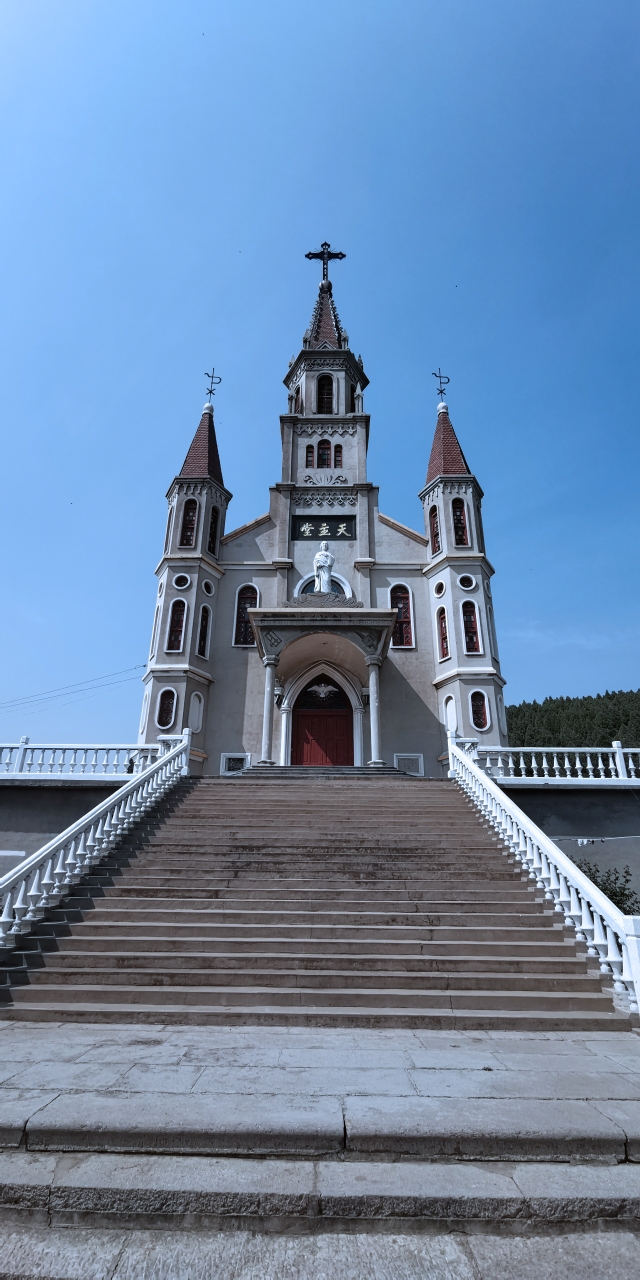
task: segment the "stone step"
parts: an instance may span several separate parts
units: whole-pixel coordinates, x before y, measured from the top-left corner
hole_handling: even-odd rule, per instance
[[[72,1022],[90,1022],[183,1025],[329,1027],[426,1029],[443,1031],[478,1030],[557,1032],[629,1032],[629,1020],[610,1006],[611,1012],[546,1011],[541,1009],[522,1011],[497,1009],[492,1004],[484,1010],[434,1009],[389,1006],[378,1008],[309,1006],[295,1008],[279,1005],[215,1006],[182,1005],[97,1003],[89,1000],[67,1000],[64,992],[58,1002],[21,1002],[20,997],[27,988],[18,988],[13,1005],[0,1009],[1,1020]]]
[[[60,939],[57,945],[67,951],[130,952],[134,946],[139,953],[175,952],[195,954],[211,950],[211,937],[193,936],[121,934],[109,932],[97,937],[89,931],[80,935],[75,928],[73,933]],[[464,938],[464,953],[468,958],[490,956],[516,960],[566,958],[584,966],[584,959],[577,959],[575,946],[559,929],[545,936],[550,940],[534,942],[491,940],[472,942]],[[338,954],[334,938],[238,937],[233,935],[219,940],[217,945],[232,948],[235,954],[254,953],[282,953],[287,950],[300,955],[324,954],[330,957]],[[404,934],[399,939],[375,938],[375,954],[381,957],[394,956],[402,954],[446,960],[449,956],[458,956],[461,952],[461,940],[410,941]],[[372,952],[371,940],[340,938],[339,953],[362,957]]]
[[[428,1009],[448,1008],[464,1011],[493,1009],[510,1010],[608,1012],[611,1008],[611,999],[600,991],[572,992],[482,990],[428,990],[426,982],[419,991],[399,987],[369,988],[349,987],[321,989],[301,986],[289,987],[262,986],[255,982],[251,986],[211,987],[121,985],[117,989],[121,1004],[204,1005],[213,1004],[250,1006],[268,1003],[281,1005],[356,1006]],[[72,1001],[77,998],[95,1003],[114,1003],[114,988],[110,982],[105,985],[86,983],[77,986],[70,980],[63,984],[52,982],[46,986],[39,980],[44,970],[36,974],[33,984],[17,988],[14,998],[16,1004],[42,1003],[45,999]]]
[[[561,928],[542,921],[539,928],[529,925],[505,927],[417,925],[411,923],[374,925],[294,923],[255,924],[238,922],[222,923],[182,923],[175,916],[163,924],[152,919],[148,922],[104,919],[73,922],[74,935],[80,938],[101,933],[106,937],[115,932],[122,937],[160,937],[165,935],[169,924],[176,937],[198,937],[204,939],[222,939],[234,937],[253,939],[335,939],[341,941],[373,941],[377,943],[382,940],[430,942],[436,940],[460,943],[485,941],[490,943],[497,935],[502,943],[543,942],[548,935]]]
[[[393,911],[329,909],[324,905],[315,910],[286,909],[280,904],[270,911],[257,905],[251,910],[234,908],[226,904],[217,907],[207,904],[175,901],[159,904],[153,901],[147,905],[110,899],[97,899],[90,923],[98,926],[120,922],[126,926],[136,923],[166,925],[174,924],[270,927],[274,925],[295,928],[302,925],[349,928],[367,927],[462,928],[508,929],[526,927],[541,927],[548,922],[553,927],[554,913],[543,913],[542,909],[523,912],[511,910],[502,912],[472,911],[426,911],[422,909]]]
[[[562,974],[488,974],[484,971],[466,974],[426,971],[419,974],[391,968],[386,970],[354,971],[337,967],[318,970],[267,967],[244,969],[222,967],[172,968],[165,962],[162,969],[145,967],[140,959],[136,966],[127,966],[126,970],[110,969],[108,981],[110,986],[246,986],[249,980],[261,987],[294,987],[338,989],[356,987],[362,989],[400,988],[411,991],[483,990],[569,993],[602,992],[598,977],[581,974],[571,976]],[[34,985],[59,985],[63,978],[71,984],[95,984],[103,974],[96,972],[95,966],[71,966],[50,962],[46,967],[23,977]]]
[[[236,948],[229,951],[207,952],[200,949],[185,953],[142,950],[124,952],[90,949],[71,949],[72,938],[62,941],[60,950],[47,958],[47,971],[63,970],[71,972],[91,966],[91,971],[136,969],[149,965],[151,955],[154,959],[154,972],[172,973],[187,969],[193,971],[196,960],[200,971],[224,969],[242,972],[261,969],[298,971],[314,973],[338,968],[353,973],[393,972],[411,974],[467,974],[502,975],[506,980],[509,975],[518,975],[534,982],[539,978],[544,982],[561,977],[585,979],[584,961],[574,956],[567,958],[512,958],[457,956],[435,957],[405,954],[393,948],[387,956],[371,952],[361,955],[337,954],[333,947],[326,953],[297,954],[293,951],[280,954],[271,950],[244,952]],[[31,967],[42,967],[45,959],[38,953],[14,953],[17,965],[32,955],[34,963]]]

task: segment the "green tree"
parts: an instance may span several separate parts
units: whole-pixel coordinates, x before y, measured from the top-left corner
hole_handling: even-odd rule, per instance
[[[586,747],[609,746],[613,740],[621,741],[623,746],[629,748],[640,746],[640,690],[624,692],[611,692],[578,698],[561,697],[511,705],[506,708],[509,744],[515,747],[555,746],[560,747]]]

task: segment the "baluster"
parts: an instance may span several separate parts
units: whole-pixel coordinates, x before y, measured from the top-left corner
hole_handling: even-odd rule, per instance
[[[545,891],[544,896],[546,901],[553,901],[553,894],[551,891],[551,863],[544,851],[541,851],[541,880]]]
[[[569,885],[570,902],[568,916],[570,918],[577,933],[579,929],[579,924],[582,917],[582,909],[578,893],[573,885]]]
[[[633,980],[627,946],[623,941],[622,948],[622,955],[623,959],[621,979],[625,985],[629,998],[629,1007],[631,1012],[638,1012],[638,1001]]]
[[[581,897],[581,902],[582,908],[580,928],[577,934],[577,939],[587,942],[587,954],[591,957],[596,957],[598,953],[593,944],[594,928],[594,921],[590,909],[588,901],[585,897]]]
[[[26,897],[26,893],[28,881],[24,878],[20,883],[18,895],[14,903],[14,910],[15,922],[10,932],[18,936],[29,931],[29,926],[23,926],[23,918],[26,914],[28,910],[28,903]]]
[[[607,924],[606,931],[608,947],[607,954],[607,959],[612,971],[614,978],[614,991],[624,993],[626,993],[626,988],[621,978],[623,959],[621,952],[618,945],[615,933],[611,926]]]
[[[90,860],[87,853],[86,842],[86,831],[83,830],[80,837],[80,841],[76,851],[76,862],[81,875],[84,874],[85,870],[90,864]]]
[[[56,885],[53,874],[53,868],[54,858],[52,857],[47,860],[45,871],[41,881],[42,896],[38,905],[41,910],[42,915],[45,909],[55,904],[56,889]]]
[[[526,836],[522,828],[519,828],[519,852],[521,856],[521,860],[524,869],[528,869],[528,879],[535,881],[535,876],[532,870],[533,859],[532,850],[532,843],[530,837]]]
[[[531,865],[532,875],[535,880],[536,888],[545,891],[545,885],[542,873],[542,852],[537,842],[530,840],[531,854]]]
[[[597,776],[601,778],[605,776],[604,764],[603,762],[602,753],[598,752]]]
[[[542,752],[542,764],[543,774],[544,778],[549,777],[549,767],[546,752]]]
[[[65,861],[65,874],[64,885],[73,885],[79,877],[79,873],[77,869],[75,854],[75,839],[72,839],[68,846],[68,852]]]
[[[572,923],[569,916],[569,910],[571,902],[568,884],[566,878],[563,874],[559,874],[559,882],[560,890],[558,900],[560,907],[569,923]]]
[[[624,753],[627,764],[628,775],[633,778],[637,778],[636,765],[636,758],[633,752]],[[640,754],[638,757],[638,763],[640,767]]]
[[[594,933],[593,944],[597,952],[600,959],[600,972],[606,974],[611,973],[611,968],[607,961],[608,949],[608,941],[603,928],[603,923],[599,913],[595,909],[593,913],[594,927]]]
[[[588,773],[589,778],[594,778],[594,768],[591,753],[587,751],[586,756],[586,765]]]
[[[51,893],[56,899],[64,895],[64,885],[66,878],[66,845],[60,849],[53,873],[55,881],[55,888]]]
[[[40,867],[36,869],[31,885],[26,895],[29,901],[29,909],[26,915],[26,920],[31,921],[41,919],[44,914],[43,910],[38,908],[42,896],[42,892],[40,882]]]
[[[69,771],[72,775],[75,771],[78,752],[78,750],[74,748],[71,753],[69,765]]]
[[[558,755],[556,751],[553,752],[552,771],[552,777],[560,777],[560,768],[558,760]]]
[[[13,924],[12,892],[10,890],[5,897],[2,915],[0,917],[0,945],[7,949],[15,946],[15,936],[9,932]]]
[[[557,869],[554,863],[550,859],[550,890],[554,903],[554,911],[558,913],[563,913],[563,909],[559,901],[561,889]]]
[[[572,775],[572,768],[569,755],[566,751],[564,754],[564,763],[563,767],[565,776],[570,778]]]

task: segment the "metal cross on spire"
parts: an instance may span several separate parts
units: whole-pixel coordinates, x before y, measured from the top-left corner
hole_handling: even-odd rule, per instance
[[[308,259],[314,259],[321,260],[323,265],[323,280],[328,280],[328,264],[330,260],[341,260],[346,257],[346,253],[332,251],[328,242],[323,242],[320,251],[309,252],[304,256]]]
[[[215,392],[215,387],[219,385],[222,380],[220,376],[215,375],[215,371],[213,367],[210,373],[205,371],[204,376],[210,381],[207,388],[210,402]]]
[[[446,388],[450,381],[450,378],[442,374],[439,367],[438,371],[431,374],[438,380],[438,393],[441,399],[441,401],[444,396]]]

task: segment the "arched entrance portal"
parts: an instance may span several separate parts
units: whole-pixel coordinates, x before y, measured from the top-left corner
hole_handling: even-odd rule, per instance
[[[309,681],[296,700],[293,711],[291,764],[307,766],[336,765],[353,765],[354,759],[353,744],[353,715],[350,701],[343,689],[329,676],[322,674]]]

